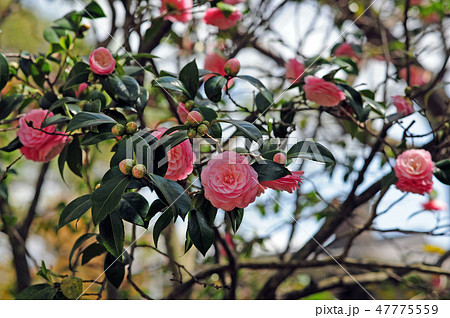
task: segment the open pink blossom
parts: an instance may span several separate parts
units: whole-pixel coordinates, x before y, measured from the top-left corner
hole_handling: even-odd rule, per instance
[[[185,104],[180,102],[177,108],[177,113],[182,123],[185,123],[187,120],[187,118],[189,111],[186,109]]]
[[[403,114],[403,116],[407,116],[413,113],[414,113],[413,103],[409,98],[399,95],[395,95],[397,96],[393,96],[393,102],[396,107],[399,114]]]
[[[447,205],[443,202],[435,199],[430,199],[428,202],[424,203],[422,203],[422,206],[424,210],[435,211],[447,210]]]
[[[410,65],[410,85],[414,85],[421,86],[429,82],[431,78],[431,73],[423,68],[419,66],[415,65]],[[403,68],[399,71],[399,77],[405,80],[407,79],[407,67]]]
[[[260,182],[260,184],[264,189],[268,187],[274,190],[285,191],[291,193],[297,188],[298,188],[302,181],[301,176],[305,173],[302,171],[291,171],[291,175],[287,175],[281,178],[275,180],[265,181]],[[260,191],[261,193],[261,188]]]
[[[185,23],[192,20],[192,14],[191,9],[193,8],[193,4],[192,0],[162,0],[160,11],[164,15],[164,19],[173,22],[177,21]]]
[[[193,164],[195,161],[195,155],[192,148],[191,144],[189,140],[186,140],[172,148],[167,152],[168,158],[168,168],[164,178],[175,181],[185,179],[193,172]],[[163,134],[168,128],[161,127],[152,133],[156,138],[160,139]]]
[[[65,146],[70,141],[70,137],[62,135],[62,133],[55,132],[55,126],[53,125],[41,129],[44,131],[40,131],[43,121],[47,118],[53,116],[53,113],[47,111],[49,110],[35,109],[37,110],[32,110],[19,120],[19,128],[17,132],[20,142],[24,145],[20,149],[21,152],[27,159],[39,162],[47,162],[59,154]],[[52,132],[56,135],[51,135]]]
[[[101,75],[106,75],[110,74],[114,71],[115,67],[115,61],[112,55],[108,49],[103,47],[101,47],[96,49],[90,54],[89,58],[89,62],[91,70],[96,74]]]
[[[398,156],[394,168],[397,179],[396,186],[400,191],[423,194],[431,192],[433,188],[433,184],[432,177],[435,166],[432,160],[431,155],[428,151],[421,149],[409,149]]]
[[[305,84],[303,87],[307,99],[312,101],[320,105],[325,106],[334,106],[338,105],[341,101],[346,99],[345,94],[341,91],[338,88],[334,83],[328,82],[323,79],[315,77],[310,75],[305,78]]]
[[[296,83],[300,82],[300,79],[303,75],[305,69],[304,64],[299,62],[297,59],[293,58],[294,59],[290,59],[285,63],[286,75],[286,79],[287,79],[292,83]]]
[[[334,55],[338,57],[346,57],[353,58],[357,61],[361,60],[360,59],[358,55],[354,50],[351,44],[347,43],[343,43],[334,51]]]
[[[255,170],[250,166],[247,158],[233,151],[226,151],[212,158],[204,168],[201,173],[201,182],[204,188],[205,198],[209,200],[212,205],[225,211],[230,211],[236,208],[245,208],[256,199],[258,187],[258,176]]]
[[[225,15],[219,8],[215,7],[214,8],[210,8],[206,10],[205,15],[202,21],[207,24],[217,26],[220,30],[224,30],[234,26],[242,17],[242,15],[237,9],[228,15]]]

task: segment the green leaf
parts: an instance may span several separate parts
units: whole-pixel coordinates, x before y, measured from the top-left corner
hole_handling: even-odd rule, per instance
[[[233,5],[222,2],[218,2],[216,5],[218,9],[222,12],[225,17],[228,18],[233,12],[237,10]]]
[[[136,108],[142,112],[143,112],[149,100],[149,93],[144,87],[140,87],[140,92],[139,96],[136,101]]]
[[[125,265],[112,255],[108,253],[105,258],[104,267],[105,274],[108,280],[115,288],[119,288],[124,278],[125,274]]]
[[[153,87],[160,87],[162,88],[176,91],[181,92],[189,96],[190,95],[186,88],[184,86],[183,82],[182,82],[178,79],[174,77],[169,76],[166,76],[159,78],[152,82]]]
[[[122,255],[124,243],[124,227],[123,222],[116,210],[115,212],[106,216],[104,220],[99,223],[99,230],[102,244],[111,254],[118,258]]]
[[[70,119],[68,116],[64,116],[60,114],[56,114],[56,115],[49,117],[47,117],[44,121],[41,126],[41,128],[44,128],[53,125],[70,121]]]
[[[328,164],[335,164],[335,159],[333,155],[327,148],[320,144],[316,142],[308,141],[301,141],[292,146],[289,150],[287,154],[287,158],[290,159],[298,158],[309,159],[314,161],[321,162]]]
[[[394,170],[391,171],[391,172],[383,177],[381,181],[381,189],[383,190],[388,188],[393,184],[397,182],[398,178],[397,178]]]
[[[153,228],[153,238],[156,248],[158,244],[159,237],[162,231],[170,225],[172,218],[173,220],[173,215],[171,210],[165,210],[167,211],[163,212],[156,222]]]
[[[79,277],[69,276],[71,277],[66,277],[62,280],[60,285],[61,291],[66,298],[73,300],[77,299],[81,296],[83,292],[82,279],[78,278]]]
[[[0,103],[0,120],[1,120],[9,116],[11,112],[17,108],[22,102],[24,98],[24,95],[8,95],[10,96],[5,96],[1,98]],[[0,73],[1,71],[1,64],[0,66]]]
[[[270,160],[260,160],[251,165],[258,175],[258,180],[259,182],[275,180],[279,179],[287,175],[290,175],[291,173],[284,165],[274,162]]]
[[[4,55],[0,52],[0,91],[4,88],[9,80],[9,65]]]
[[[101,7],[94,1],[93,1],[87,5],[84,9],[78,13],[83,17],[90,19],[94,19],[106,17]]]
[[[353,75],[358,75],[359,71],[358,66],[356,61],[351,58],[347,57],[338,57],[333,60],[333,63],[337,65],[342,69],[348,74]]]
[[[106,140],[115,138],[114,134],[111,133],[113,132],[108,132],[98,133],[88,132],[83,138],[80,145],[84,146],[93,145]]]
[[[54,27],[49,26],[45,28],[43,34],[45,40],[50,43],[59,43],[59,39],[60,37],[56,31]]]
[[[222,91],[227,82],[226,78],[225,78],[221,76],[213,76],[206,81],[205,86],[205,93],[209,100],[216,103],[220,101],[222,97]]]
[[[80,177],[82,177],[82,151],[80,146],[79,139],[76,135],[68,146],[67,150],[68,154],[70,154],[66,159],[68,166],[73,173]]]
[[[244,214],[244,209],[240,208],[235,208],[234,210],[227,212],[226,211],[226,216],[230,219],[231,227],[232,228],[234,233],[236,233],[240,226],[242,222]]]
[[[364,108],[363,106],[363,102],[361,94],[349,85],[343,83],[339,83],[336,85],[341,87],[345,90],[345,94],[352,108],[356,115],[356,116],[359,121],[365,121],[367,118],[370,112],[370,108]]]
[[[84,249],[82,253],[82,257],[81,264],[83,265],[87,264],[90,260],[96,257],[101,255],[107,251],[103,245],[98,243],[93,243]]]
[[[25,289],[18,294],[16,298],[18,300],[52,300],[56,294],[57,293],[57,289],[52,287],[50,284],[38,284],[30,286]]]
[[[446,159],[440,161],[435,164],[436,168],[434,172],[435,177],[440,181],[445,184],[450,185],[450,159]]]
[[[255,102],[257,110],[262,114],[266,112],[270,107],[273,104],[270,102],[259,92],[256,96],[255,98]]]
[[[149,210],[149,204],[147,200],[143,196],[138,193],[134,192],[130,192],[125,194],[124,194],[117,208],[119,214],[122,219],[129,222],[146,228],[149,224],[145,220]]]
[[[257,88],[264,98],[271,104],[273,103],[273,93],[266,88],[259,80],[253,77],[246,75],[239,75],[241,76],[236,76],[238,77],[245,80],[251,84],[256,88]]]
[[[67,78],[66,82],[64,86],[64,89],[68,89],[83,83],[87,82],[91,71],[89,65],[83,62],[79,62],[74,65]]]
[[[89,127],[96,126],[103,124],[116,124],[116,121],[110,117],[101,113],[81,112],[75,115],[69,123],[67,127],[67,131],[72,131],[77,129]]]
[[[86,194],[70,202],[63,210],[60,216],[57,229],[58,230],[67,224],[79,218],[87,212],[91,207],[90,194]]]
[[[218,119],[217,122],[223,122],[228,123],[233,125],[241,132],[247,137],[255,141],[259,141],[262,137],[261,133],[257,127],[250,123],[246,121],[238,120]]]
[[[189,94],[187,95],[191,98],[189,99],[194,99],[197,93],[198,88],[199,84],[199,74],[198,67],[197,67],[195,59],[189,63],[180,71],[179,78],[180,80],[184,85]]]
[[[93,236],[97,235],[93,233],[85,233],[77,239],[73,246],[69,256],[69,269],[72,270],[73,270],[72,263],[72,258],[76,250],[86,241]]]
[[[130,177],[122,174],[109,180],[93,192],[91,196],[92,206],[92,213],[94,224],[99,224],[108,214],[112,213],[115,208],[119,204],[123,194],[126,189],[128,184],[130,181]]]
[[[23,146],[18,137],[17,137],[7,145],[1,148],[0,149],[1,151],[10,152],[11,152],[15,150],[19,149]]]
[[[193,210],[189,212],[188,221],[188,231],[190,239],[194,245],[204,256],[214,242],[214,230],[209,222],[209,218],[201,211]]]
[[[183,220],[188,212],[191,208],[191,200],[185,189],[175,181],[169,180],[157,175],[153,174],[149,174],[150,178],[154,184],[159,198],[164,201],[167,205],[174,213],[174,217],[180,216]]]
[[[165,203],[159,199],[157,199],[152,202],[152,203],[145,218],[145,221],[148,222],[154,217],[157,213],[162,211],[167,207]]]

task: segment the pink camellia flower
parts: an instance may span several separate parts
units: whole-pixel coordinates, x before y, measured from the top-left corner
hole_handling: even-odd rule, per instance
[[[300,63],[297,59],[293,58],[294,59],[290,59],[285,63],[286,75],[286,79],[287,79],[292,83],[298,83],[303,75],[304,71],[305,68],[303,63]]]
[[[77,93],[76,91],[75,95],[77,98],[80,97],[83,92],[88,88],[88,84],[86,83],[81,83],[78,88]]]
[[[188,175],[192,173],[193,169],[193,164],[195,160],[195,155],[192,148],[191,144],[189,140],[186,140],[172,148],[167,152],[168,158],[168,168],[166,173],[165,178],[173,181],[182,180],[188,177]],[[159,139],[168,128],[159,127],[156,131],[152,132],[152,135]]]
[[[334,55],[337,56],[353,58],[357,61],[361,60],[360,59],[356,52],[354,50],[351,44],[347,43],[343,43],[335,50]]]
[[[40,162],[48,162],[60,153],[65,146],[70,140],[70,136],[65,136],[61,134],[57,135],[56,134],[54,125],[46,127],[40,131],[42,123],[45,119],[53,116],[53,113],[47,111],[49,110],[35,109],[37,110],[32,110],[19,120],[19,128],[17,132],[20,142],[24,145],[20,149],[21,153],[29,160]],[[55,133],[55,135],[51,135],[51,133]]]
[[[414,113],[413,103],[409,98],[399,95],[395,95],[397,96],[393,96],[393,102],[396,107],[399,114],[403,114],[403,116],[407,116],[413,113]]]
[[[394,168],[396,176],[398,179],[396,186],[400,191],[422,194],[428,193],[432,191],[433,185],[432,177],[435,166],[432,160],[431,155],[428,151],[421,149],[411,149],[403,152],[397,159]]]
[[[298,188],[302,181],[300,177],[305,173],[302,171],[291,171],[291,175],[287,175],[279,179],[267,181],[263,181],[259,183],[263,188],[264,189],[268,187],[274,190],[285,191],[291,193],[297,188]],[[262,190],[263,193],[265,191],[263,190]],[[261,192],[261,188],[260,191]]]
[[[214,8],[210,8],[206,10],[205,15],[202,21],[207,24],[217,26],[220,30],[224,30],[234,26],[238,20],[239,21],[242,17],[242,15],[236,8],[231,14],[225,15],[219,8],[215,7]]]
[[[226,74],[232,77],[234,77],[239,73],[241,65],[240,64],[239,60],[235,58],[232,58],[226,62],[224,66],[224,70]]]
[[[204,188],[205,198],[209,200],[212,205],[225,211],[230,211],[236,208],[245,208],[256,199],[258,188],[258,176],[255,170],[250,166],[247,158],[233,151],[226,151],[212,158],[204,168],[201,173],[201,182]]]
[[[410,68],[410,85],[414,85],[421,86],[425,84],[430,81],[431,77],[431,73],[423,68],[419,66],[415,65],[411,65]],[[407,67],[403,68],[399,71],[399,77],[405,80],[407,79]]]
[[[220,54],[216,52],[212,52],[212,53],[206,55],[205,59],[204,68],[212,72],[217,73],[223,76],[227,75],[226,74],[224,69],[225,63],[226,65],[227,60],[225,57]],[[205,81],[211,77],[215,75],[209,74],[204,76]]]
[[[192,0],[162,0],[162,4],[160,10],[161,14],[165,15],[163,19],[173,22],[177,21],[185,23],[192,20],[192,14],[191,9],[193,8],[193,4]]]
[[[182,123],[185,123],[187,120],[187,116],[189,112],[186,108],[184,104],[180,102],[177,108],[177,113]]]
[[[310,75],[305,78],[305,84],[303,87],[307,99],[312,101],[320,105],[325,106],[335,106],[339,104],[339,102],[346,99],[345,94],[341,91],[338,88],[334,83],[328,82],[320,78],[315,77]]]
[[[428,202],[424,203],[422,203],[422,206],[424,210],[435,211],[447,210],[447,205],[443,202],[435,199],[430,199]]]
[[[108,49],[103,47],[100,47],[93,51],[92,52],[89,57],[89,62],[91,69],[95,74],[102,75],[106,75],[110,74],[114,71],[115,67],[115,61],[112,55]]]

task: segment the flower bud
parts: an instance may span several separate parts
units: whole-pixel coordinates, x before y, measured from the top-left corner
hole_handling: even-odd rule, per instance
[[[132,169],[132,174],[135,178],[139,179],[143,178],[146,174],[146,167],[142,164],[136,164]]]
[[[119,168],[122,173],[126,175],[131,175],[134,164],[134,160],[132,159],[123,159],[119,164]]]
[[[276,153],[273,158],[273,161],[280,164],[286,164],[287,160],[286,156],[282,153]]]
[[[197,131],[195,129],[191,128],[190,128],[187,133],[188,138],[192,139],[196,137],[197,133]]]
[[[187,118],[187,122],[190,126],[194,126],[195,127],[199,125],[203,120],[203,118],[201,114],[197,111],[192,111],[188,113]]]
[[[404,91],[405,95],[408,97],[411,95],[412,89],[410,86],[407,86]]]
[[[125,133],[130,135],[136,132],[137,130],[137,124],[134,122],[128,122],[125,127]]]
[[[209,129],[208,126],[202,123],[203,124],[200,124],[197,128],[197,133],[202,136],[206,133],[207,133]]]
[[[119,137],[123,135],[125,131],[125,126],[121,124],[117,124],[112,127],[111,131],[115,136]]]
[[[225,65],[224,68],[225,73],[229,76],[234,77],[237,75],[240,70],[240,63],[237,58],[233,58],[229,60],[228,60]]]
[[[186,100],[185,106],[187,110],[191,111],[195,106],[195,102],[192,100],[188,100],[187,102]]]
[[[182,94],[179,98],[179,102],[184,103],[185,103],[189,100],[188,96],[187,96],[184,94]]]
[[[202,122],[202,124],[206,125],[209,129],[210,125],[210,122],[205,120],[205,121]]]

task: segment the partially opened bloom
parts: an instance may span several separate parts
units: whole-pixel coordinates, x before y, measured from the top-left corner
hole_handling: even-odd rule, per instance
[[[305,84],[303,87],[307,99],[312,101],[320,105],[325,106],[334,106],[338,105],[341,101],[346,99],[345,95],[334,83],[328,82],[323,79],[315,77],[310,75],[305,78]]]
[[[55,131],[55,126],[53,125],[41,129],[41,125],[45,119],[53,116],[53,113],[47,111],[49,110],[35,109],[37,110],[32,110],[19,120],[19,129],[17,132],[20,142],[24,145],[20,149],[21,153],[29,160],[40,162],[47,162],[59,154],[70,140],[71,138]]]
[[[334,55],[340,57],[345,57],[354,58],[357,62],[360,59],[358,55],[354,50],[351,44],[347,43],[343,43],[334,51]]]
[[[164,19],[173,22],[177,21],[185,23],[192,20],[192,14],[191,10],[193,6],[192,0],[162,0],[161,6],[160,10],[161,14],[165,14]]]
[[[431,155],[428,151],[421,149],[411,149],[403,152],[397,159],[394,168],[397,179],[396,186],[400,191],[422,194],[431,192],[433,188],[433,184],[432,177],[435,166],[432,160]]]
[[[407,116],[413,113],[414,113],[413,102],[408,98],[404,96],[398,95],[394,96],[393,97],[393,102],[396,107],[399,114],[403,114],[403,116]]]
[[[235,208],[245,208],[256,199],[258,188],[258,176],[255,170],[250,166],[247,158],[233,151],[226,151],[212,158],[204,168],[201,173],[201,182],[204,188],[205,198],[209,200],[214,207],[219,208],[229,212]]]
[[[422,206],[424,210],[435,211],[447,210],[447,205],[443,202],[435,199],[430,199],[428,202],[424,203],[422,203]]]
[[[303,75],[304,71],[305,68],[303,63],[300,63],[297,59],[293,58],[294,59],[290,59],[285,63],[286,75],[285,74],[286,78],[287,79],[292,83],[298,83]]]
[[[270,188],[274,190],[285,191],[291,193],[300,186],[302,180],[300,177],[305,173],[302,171],[291,171],[291,174],[275,180],[265,181],[260,182],[260,185],[264,188]]]
[[[185,123],[187,120],[187,116],[189,112],[186,108],[184,103],[182,103],[180,102],[177,108],[177,113],[182,123]]]
[[[410,65],[409,70],[410,68],[410,76],[409,83],[410,85],[414,85],[421,86],[429,82],[431,78],[431,73],[423,68],[419,66],[415,65]],[[399,77],[405,80],[407,80],[407,67],[403,68],[399,71]]]
[[[210,8],[206,10],[204,18],[203,17],[203,22],[207,24],[217,26],[220,30],[224,30],[234,26],[242,17],[242,15],[237,9],[232,12],[228,14],[224,14],[219,8],[215,7],[214,8]]]
[[[191,144],[189,140],[186,140],[172,148],[167,152],[168,158],[168,168],[166,173],[165,178],[173,181],[182,180],[188,177],[192,173],[193,169],[193,165],[195,158]],[[151,133],[157,138],[160,139],[163,134],[167,129],[162,127]]]
[[[91,70],[96,74],[101,75],[106,75],[110,74],[114,71],[115,67],[115,61],[112,55],[108,49],[103,47],[100,47],[91,52],[89,58],[89,62]]]

